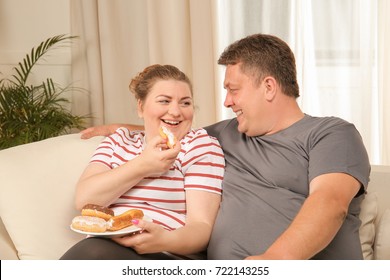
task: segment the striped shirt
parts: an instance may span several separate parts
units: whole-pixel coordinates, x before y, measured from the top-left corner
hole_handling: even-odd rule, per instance
[[[204,129],[192,129],[181,141],[181,150],[172,167],[165,173],[157,177],[146,177],[119,197],[117,201],[110,206],[117,215],[131,208],[143,209],[144,214],[155,222],[170,230],[180,227],[185,224],[186,210],[186,190],[196,190],[222,194],[222,182],[224,171],[224,156],[218,140],[208,135]],[[91,162],[104,164],[113,169],[140,155],[145,145],[145,135],[143,131],[130,131],[125,128],[119,128],[115,133],[108,137],[100,144],[92,158]]]

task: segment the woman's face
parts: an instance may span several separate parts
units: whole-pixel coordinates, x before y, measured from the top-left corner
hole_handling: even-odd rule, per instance
[[[192,126],[193,116],[194,110],[192,96],[190,88],[188,84],[184,82],[175,80],[161,80],[156,82],[144,101],[138,101],[138,113],[140,117],[144,119],[144,122],[146,137],[150,139],[159,134],[159,128],[163,126],[167,127],[175,136],[180,141],[188,132]]]

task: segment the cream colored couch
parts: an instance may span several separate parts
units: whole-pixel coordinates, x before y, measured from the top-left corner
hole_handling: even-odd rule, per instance
[[[96,147],[103,137],[97,137],[87,140],[81,140],[79,134],[71,134],[0,151],[0,259],[57,259],[71,246],[85,236],[70,231],[69,225],[73,216],[78,214],[74,207],[73,199],[75,183],[83,170]],[[363,221],[361,229],[362,242],[365,258],[390,259],[390,167],[380,166],[373,166],[369,192],[363,203],[361,217]]]

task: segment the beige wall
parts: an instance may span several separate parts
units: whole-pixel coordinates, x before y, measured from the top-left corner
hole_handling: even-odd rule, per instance
[[[70,34],[70,15],[69,0],[0,0],[0,79],[8,76],[13,73],[12,69],[31,49],[50,37],[61,34]],[[34,71],[31,82],[39,82],[48,77],[53,78],[53,80],[61,85],[66,86],[70,81],[70,71],[71,53],[70,47],[56,49],[51,52],[50,58],[40,62],[44,65],[39,65]]]

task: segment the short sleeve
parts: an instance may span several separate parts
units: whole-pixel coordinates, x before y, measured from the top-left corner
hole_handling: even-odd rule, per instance
[[[193,189],[217,193],[221,195],[222,189],[222,182],[225,164],[223,152],[218,141],[213,137],[209,136],[203,128],[195,132],[193,137],[189,142],[185,144],[185,148],[186,152],[182,160],[182,172],[184,173],[185,187],[186,190]]]
[[[318,131],[313,137],[309,155],[309,181],[317,176],[328,173],[346,173],[356,178],[366,188],[368,184],[370,168],[368,156],[361,137],[354,125],[340,119],[334,118],[327,118],[325,122],[318,124],[322,126]]]

